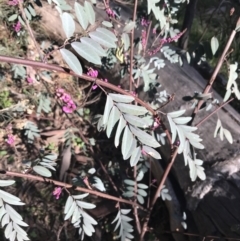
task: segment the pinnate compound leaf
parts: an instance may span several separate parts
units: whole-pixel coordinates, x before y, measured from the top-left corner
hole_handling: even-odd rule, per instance
[[[91,32],[90,31],[89,36],[98,43],[104,46],[104,47],[111,48],[116,48],[116,43],[109,37],[100,32],[94,31],[95,32]]]
[[[90,62],[97,65],[102,65],[101,60],[99,56],[89,45],[82,43],[77,42],[73,42],[71,45],[78,54],[89,62]]]
[[[138,137],[138,138],[142,143],[151,147],[157,148],[155,147],[160,147],[160,145],[156,140],[154,137],[143,131],[138,128],[136,128],[130,125],[130,129],[134,135]]]
[[[103,119],[102,124],[105,125],[107,124],[109,117],[110,112],[113,106],[113,102],[110,96],[108,95],[107,94],[107,98],[104,111]]]
[[[75,1],[75,5],[74,5],[76,16],[81,26],[85,31],[88,25],[88,18],[83,6],[76,2]]]
[[[126,103],[132,103],[130,102],[134,101],[135,98],[132,96],[128,95],[114,94],[110,93],[109,95],[110,95],[113,100],[113,101],[117,102]]]
[[[0,180],[0,185],[1,187],[13,185],[15,182],[14,180]]]
[[[84,7],[88,20],[90,23],[90,24],[94,24],[95,22],[95,11],[93,9],[92,4],[87,1],[84,2]]]
[[[36,165],[36,166],[33,167],[33,170],[38,174],[45,177],[51,177],[52,175],[50,171],[46,168],[45,167]]]
[[[131,105],[133,104],[120,103],[115,104],[117,105],[117,106],[120,110],[121,111],[128,114],[135,115],[143,115],[147,113],[148,113],[148,111],[145,107],[141,106]]]
[[[126,122],[124,118],[123,117],[122,115],[120,118],[120,120],[118,124],[117,131],[116,131],[114,143],[116,147],[118,147],[120,140],[120,136],[122,132],[126,125]]]
[[[81,42],[85,44],[86,45],[87,45],[92,48],[92,50],[96,52],[99,56],[107,56],[107,54],[105,50],[101,47],[99,43],[98,43],[92,39],[87,37],[84,37],[80,38]]]
[[[13,195],[2,190],[0,190],[0,198],[2,198],[4,202],[5,202],[12,205],[24,205],[19,198]]]
[[[82,67],[79,61],[75,55],[73,53],[66,49],[60,49],[61,54],[66,63],[68,64],[72,71],[73,70],[76,74],[81,75],[82,75]]]
[[[214,56],[217,51],[219,46],[219,44],[218,39],[214,36],[213,38],[212,36],[211,43],[211,47],[212,53]]]
[[[65,12],[61,15],[62,25],[63,25],[63,29],[68,39],[69,38],[72,36],[73,36],[75,29],[75,23],[72,17],[69,13]]]
[[[127,122],[134,126],[143,128],[147,128],[149,126],[147,122],[142,118],[128,114],[124,114],[124,117]]]
[[[120,115],[120,113],[116,106],[113,106],[113,107],[110,114],[108,123],[107,124],[107,128],[106,133],[108,138],[109,138],[114,127],[117,122],[118,121],[119,121],[121,113]]]
[[[154,149],[148,146],[143,146],[142,148],[143,152],[144,152],[156,159],[161,159],[161,155]]]

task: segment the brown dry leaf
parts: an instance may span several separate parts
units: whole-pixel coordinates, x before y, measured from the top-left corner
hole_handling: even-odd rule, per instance
[[[62,157],[62,160],[60,174],[60,180],[63,180],[64,176],[66,172],[69,168],[70,166],[72,153],[71,152],[71,146],[69,145],[68,147],[64,149]]]
[[[89,161],[93,166],[93,158],[87,157],[88,156],[79,155],[75,155],[75,157],[76,161],[77,161],[84,165],[88,164]]]

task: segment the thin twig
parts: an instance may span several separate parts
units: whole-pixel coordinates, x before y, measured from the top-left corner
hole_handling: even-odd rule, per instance
[[[26,24],[28,32],[29,32],[29,34],[31,37],[34,43],[36,49],[42,61],[44,60],[42,55],[41,52],[41,51],[37,42],[35,38],[31,28],[29,24],[29,22],[27,18],[24,10],[23,7],[22,1],[18,1],[19,7],[23,18]]]
[[[148,214],[146,216],[145,221],[142,228],[142,232],[140,236],[140,241],[142,241],[147,230],[147,226],[150,218],[151,212],[153,208],[155,203],[159,196],[159,194],[161,190],[162,189],[167,177],[168,176],[170,171],[177,156],[178,152],[178,148],[176,148],[173,155],[171,160],[166,169],[164,173],[161,181],[158,186],[157,191],[156,191],[154,196],[150,204],[150,206]]]
[[[79,78],[83,79],[90,82],[95,82],[97,85],[111,89],[111,90],[124,95],[128,95],[134,97],[136,102],[142,106],[144,106],[151,114],[156,115],[156,112],[146,103],[140,99],[136,97],[135,97],[130,93],[114,85],[107,82],[100,80],[102,79],[97,79],[89,76],[85,74],[79,75],[75,73],[71,70],[67,68],[51,64],[41,63],[43,62],[29,60],[0,55],[0,62],[4,62],[17,64],[35,67],[38,68],[49,69],[47,70],[55,71],[78,77]]]
[[[144,47],[143,54],[143,58],[145,56],[146,52],[146,47],[148,46],[148,42],[151,28],[152,24],[152,21],[150,21],[148,28],[146,39],[146,45]]]
[[[130,57],[130,71],[129,86],[129,90],[131,94],[132,91],[132,77],[133,67],[133,63],[134,47],[134,27],[133,30],[131,32],[131,42]],[[136,12],[137,8],[138,0],[135,0],[134,7],[133,18],[133,22],[137,21],[136,20]]]
[[[194,126],[197,127],[198,127],[207,120],[215,113],[229,103],[235,99],[233,98],[232,98],[226,102],[223,103],[211,113],[203,119],[198,123]]]
[[[134,206],[134,215],[136,223],[136,227],[139,235],[140,233],[141,235],[141,226],[139,221],[138,214],[137,206]],[[137,205],[137,196],[136,198],[137,192],[137,179],[136,181],[137,173],[137,168],[135,164],[134,169],[134,181],[135,179],[134,191],[135,195],[134,196],[134,201]]]
[[[213,84],[220,69],[224,61],[226,55],[229,49],[236,34],[236,30],[233,30],[231,34],[223,52],[221,56],[213,73],[211,79],[210,79],[208,84],[205,88],[203,92],[203,94],[207,94],[210,90]],[[204,101],[202,99],[195,108],[194,111],[192,115],[192,119],[190,123],[191,125],[195,117],[202,105]]]
[[[142,210],[147,211],[145,208],[140,205],[139,205],[134,202],[129,201],[124,199],[115,197],[104,193],[89,189],[80,187],[73,187],[73,185],[62,182],[47,178],[45,178],[38,176],[33,176],[35,175],[21,173],[6,171],[2,170],[1,173],[6,175],[9,176],[19,177],[32,180],[36,180],[36,181],[52,183],[57,186],[59,186],[67,188],[74,188],[75,190],[91,194],[107,199],[113,200],[119,202],[128,204],[134,206],[136,206]]]

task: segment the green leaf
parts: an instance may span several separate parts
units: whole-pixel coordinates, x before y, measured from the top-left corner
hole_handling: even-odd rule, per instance
[[[32,17],[27,8],[24,8],[24,11],[26,15],[28,20],[31,21],[32,19]]]
[[[71,45],[74,49],[79,55],[87,60],[87,61],[97,65],[102,65],[101,60],[98,54],[88,45],[83,43],[77,42],[73,42]]]
[[[75,195],[71,196],[75,199],[82,199],[88,196],[90,194],[88,193],[83,193],[85,194]]]
[[[81,26],[84,30],[86,30],[88,25],[88,18],[83,6],[76,2],[75,1],[75,5],[74,5],[76,16]]]
[[[92,209],[96,207],[96,205],[94,204],[81,201],[76,201],[78,205],[82,208],[87,209]]]
[[[167,117],[168,116],[172,118],[176,118],[184,114],[186,110],[180,110],[178,111],[167,113]]]
[[[170,126],[170,129],[172,133],[172,145],[175,141],[177,136],[177,130],[176,125],[173,121],[171,117],[167,116]]]
[[[86,1],[84,3],[84,7],[88,20],[90,23],[91,24],[93,25],[95,22],[95,11],[93,9],[92,4]]]
[[[107,56],[107,54],[105,50],[101,47],[99,43],[98,43],[92,39],[87,37],[83,37],[79,40],[81,40],[81,42],[85,44],[86,45],[87,45],[92,48],[92,50],[96,52],[96,55],[97,53],[100,57],[103,56]]]
[[[104,111],[103,119],[102,124],[105,125],[108,123],[109,115],[111,110],[113,106],[113,102],[109,95],[107,95],[107,98]]]
[[[139,183],[137,184],[138,188],[145,189],[147,189],[149,187],[145,184]]]
[[[124,132],[122,142],[122,146],[121,150],[123,155],[123,159],[126,160],[126,157],[131,147],[133,139],[133,135],[132,135],[131,131],[130,131],[128,126],[126,126]]]
[[[141,106],[131,105],[133,104],[120,103],[115,104],[117,105],[117,106],[120,110],[120,111],[128,114],[137,115],[143,115],[147,113],[148,113],[148,111],[145,107]]]
[[[135,22],[134,21],[130,21],[123,29],[124,34],[125,33],[128,33],[132,31],[133,30],[135,26]]]
[[[107,21],[103,21],[102,24],[103,25],[107,27],[112,28],[113,26],[111,22]]]
[[[133,186],[135,185],[135,181],[129,179],[125,179],[124,182],[124,183],[128,185]]]
[[[33,170],[38,174],[45,177],[51,177],[52,175],[50,171],[46,168],[45,167],[36,165],[36,166],[33,167]]]
[[[75,29],[75,23],[72,17],[69,13],[65,12],[61,15],[61,17],[63,28],[63,29],[67,37],[68,38],[72,37],[74,33]]]
[[[161,155],[154,149],[148,146],[144,146],[143,145],[142,150],[148,154],[149,155],[156,159],[161,159]]]
[[[160,147],[160,144],[156,141],[154,137],[143,131],[138,128],[136,128],[130,125],[130,129],[133,133],[136,137],[137,136],[140,141],[144,144],[148,145],[148,146],[156,148],[156,147]]]
[[[82,67],[79,61],[75,55],[73,53],[66,49],[60,49],[61,54],[63,58],[69,66],[76,74],[81,75],[82,75]]]
[[[141,148],[140,147],[136,147],[132,154],[132,155],[130,159],[130,164],[131,166],[135,166],[138,162],[140,158],[141,154]]]
[[[31,5],[28,5],[28,9],[32,16],[35,17],[36,15],[36,13],[34,9]]]
[[[139,189],[137,190],[138,194],[139,194],[144,197],[147,196],[147,192],[146,191],[142,189]]]
[[[68,211],[66,215],[65,216],[64,220],[65,220],[69,219],[72,215],[75,209],[76,208],[77,208],[76,202],[74,200]]]
[[[122,41],[124,45],[124,50],[125,52],[128,51],[128,50],[130,46],[130,39],[128,34],[127,33],[123,33],[121,37],[122,39]]]
[[[143,119],[139,117],[128,114],[124,114],[124,117],[127,122],[134,126],[140,127],[143,128],[147,128],[149,126],[147,122]]]
[[[66,202],[64,210],[64,214],[68,213],[69,210],[72,205],[73,201],[73,198],[70,196],[69,196]]]
[[[15,182],[14,180],[0,180],[0,185],[1,187],[13,185]]]
[[[90,32],[89,35],[91,38],[100,44],[108,48],[116,48],[116,44],[115,43],[110,40],[112,39],[107,38],[106,39],[104,35],[100,33],[95,31],[96,32]]]
[[[188,122],[193,118],[189,117],[177,117],[179,118],[174,118],[173,120],[177,125],[189,123]]]
[[[126,122],[124,118],[122,117],[124,116],[121,116],[118,124],[117,131],[116,131],[114,143],[117,148],[119,144],[119,142],[120,136],[122,132],[126,125]]]
[[[105,28],[97,28],[96,31],[102,34],[107,38],[111,39],[112,42],[116,42],[118,40],[114,33],[111,31]]]
[[[8,18],[9,23],[10,22],[16,20],[18,18],[18,14],[14,14],[12,15]]]
[[[219,43],[217,38],[214,36],[213,38],[212,36],[211,43],[211,49],[214,56],[217,51],[219,47]]]
[[[216,138],[218,132],[220,127],[221,127],[221,122],[218,118],[217,123],[214,134],[214,138]]]
[[[223,132],[226,138],[231,145],[233,143],[233,139],[231,134],[229,130],[225,129],[223,129]]]
[[[137,199],[140,204],[144,204],[144,199],[141,195],[137,195]]]
[[[130,102],[134,101],[135,98],[132,96],[128,95],[114,94],[110,93],[109,95],[110,95],[112,99],[116,102],[127,103],[132,103]]]
[[[109,138],[112,131],[115,125],[119,119],[121,115],[119,111],[116,106],[113,106],[112,110],[111,111],[107,125],[107,128],[106,133],[108,138]]]
[[[137,140],[133,137],[131,146],[130,147],[125,157],[126,160],[130,158],[134,150],[136,149],[137,145]]]
[[[19,198],[9,193],[2,190],[0,190],[0,198],[2,198],[4,202],[5,202],[12,205],[24,205]]]

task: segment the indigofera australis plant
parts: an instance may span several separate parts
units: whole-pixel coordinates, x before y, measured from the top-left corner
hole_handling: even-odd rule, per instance
[[[174,27],[177,22],[177,12],[180,4],[184,4],[185,0],[179,1],[175,0],[171,5],[168,1],[154,0],[148,0],[148,14],[144,17],[137,17],[139,1],[135,0],[132,21],[121,19],[117,10],[104,1],[105,15],[104,20],[99,21],[94,0],[81,3],[75,2],[73,7],[63,0],[47,1],[57,8],[66,37],[62,46],[52,51],[59,51],[68,68],[48,63],[50,53],[43,55],[35,38],[30,25],[31,20],[35,17],[34,7],[27,1],[15,0],[4,3],[11,6],[13,14],[8,17],[8,21],[13,23],[13,28],[19,35],[32,38],[41,61],[35,61],[14,56],[0,56],[0,61],[20,66],[20,69],[15,67],[13,75],[23,79],[29,78],[26,67],[67,74],[81,79],[92,84],[81,105],[78,104],[76,96],[72,96],[64,87],[50,88],[46,80],[49,76],[45,72],[45,78],[40,77],[38,70],[34,80],[26,81],[34,87],[34,82],[42,81],[44,88],[40,93],[34,93],[35,103],[36,122],[29,113],[29,107],[19,104],[9,106],[3,105],[0,114],[8,111],[13,112],[15,120],[24,115],[27,119],[22,128],[24,135],[22,142],[34,145],[36,141],[44,137],[55,135],[64,142],[60,151],[41,153],[29,162],[24,173],[2,170],[2,176],[7,176],[26,178],[41,182],[52,182],[56,187],[53,192],[56,199],[63,198],[63,192],[68,195],[64,209],[64,220],[69,220],[77,230],[82,240],[86,236],[92,236],[98,221],[88,214],[88,210],[97,207],[88,197],[92,194],[102,198],[114,200],[118,210],[112,223],[116,237],[122,240],[133,240],[135,232],[139,240],[143,240],[148,228],[148,222],[152,211],[157,199],[161,196],[163,200],[172,200],[164,183],[178,154],[183,154],[185,163],[189,168],[190,177],[193,182],[198,178],[204,180],[206,176],[202,165],[204,161],[197,158],[196,149],[204,149],[204,141],[197,133],[197,126],[192,126],[193,120],[205,101],[209,109],[210,90],[217,74],[225,59],[232,41],[240,25],[238,21],[236,28],[232,33],[210,81],[204,90],[195,94],[195,102],[192,116],[184,116],[185,110],[163,113],[159,109],[162,104],[166,105],[173,100],[167,89],[158,93],[155,103],[147,103],[138,98],[137,88],[143,83],[145,93],[157,87],[158,82],[156,71],[168,64],[167,60],[158,57],[159,51],[172,63],[182,63],[181,57],[165,43],[175,42],[181,37],[182,33]],[[77,158],[79,147],[85,155],[94,156],[94,150],[95,140],[81,132],[74,122],[75,117],[83,119],[89,114],[84,109],[84,103],[92,99],[91,94],[97,89],[106,95],[106,101],[103,113],[99,113],[94,117],[96,130],[106,132],[107,137],[112,139],[116,148],[120,146],[122,156],[133,173],[131,177],[121,180],[124,189],[118,187],[111,177],[117,174],[113,163],[109,163],[108,169],[99,161],[105,176],[100,176],[93,167],[67,182],[66,175],[71,163],[71,157]],[[24,205],[20,198],[0,189],[0,218],[5,237],[11,241],[30,240],[24,228],[28,225],[23,221],[23,217],[11,206],[16,205]],[[167,144],[171,146],[170,161],[161,180],[154,193],[150,195],[152,179],[147,186],[144,178],[145,174],[150,172],[151,164],[151,159],[162,159],[157,147]],[[70,122],[64,131],[50,133],[39,128],[38,121],[48,118],[53,110],[59,106]],[[120,72],[129,82],[127,89],[111,84],[111,80],[97,77],[100,67],[107,69],[112,68],[117,64],[123,66]],[[233,93],[235,98],[240,99],[239,91],[236,81],[237,64],[229,64],[229,80],[224,101],[210,116],[234,98],[228,100]],[[20,133],[14,133],[9,122],[5,129],[6,145],[16,151],[15,139],[20,137]],[[221,140],[225,136],[228,141],[232,143],[232,137],[230,132],[222,127],[219,118],[214,135],[219,131]],[[6,187],[14,184],[15,180],[0,180],[0,187]],[[213,54],[217,52],[218,42],[215,37],[211,42]],[[60,173],[60,180],[52,179],[52,175],[58,168]],[[140,40],[135,44],[135,34],[140,28],[141,34]],[[144,210],[146,214],[143,219],[139,219],[138,209]],[[110,185],[115,190],[116,196],[107,194]],[[76,25],[80,25],[82,33],[75,33]],[[148,43],[150,35],[154,40],[150,48]],[[163,114],[167,117],[168,124],[162,121]],[[83,180],[85,187],[79,186],[79,180]],[[60,158],[62,162],[61,167],[56,163]],[[120,28],[114,28],[116,22]],[[151,20],[157,23],[154,27]],[[207,116],[199,125],[208,119]],[[189,52],[186,58],[190,58]],[[217,103],[213,101],[211,105]]]

